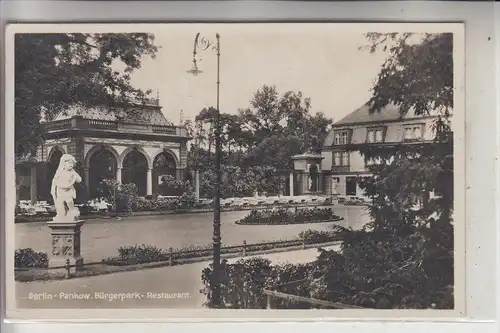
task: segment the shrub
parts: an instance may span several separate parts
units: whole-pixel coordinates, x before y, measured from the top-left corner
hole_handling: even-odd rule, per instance
[[[299,233],[299,238],[301,239],[307,244],[323,243],[332,241],[340,239],[336,232],[331,231],[307,230]]]
[[[311,229],[300,232],[298,237],[303,240],[307,244],[315,244],[335,241],[343,239],[346,234],[351,230],[340,226],[335,225],[331,227],[331,230],[313,230]]]
[[[191,192],[186,192],[179,197],[173,198],[151,198],[135,196],[131,207],[132,211],[136,212],[153,211],[168,211],[173,210],[182,209],[186,210],[195,206],[196,203],[195,194]]]
[[[312,270],[312,266],[308,264],[292,265],[273,266],[268,259],[260,258],[252,258],[250,259],[242,259],[233,264],[228,264],[226,260],[221,261],[221,294],[223,307],[237,309],[242,308],[261,309],[265,309],[267,304],[266,297],[263,292],[267,286],[286,283],[306,278]],[[211,292],[211,282],[213,271],[212,265],[202,270],[202,281],[205,287],[199,291],[207,296],[207,300],[206,305],[211,307],[213,300]],[[274,305],[278,308],[285,308],[289,306],[290,301],[285,300]],[[305,289],[300,289],[301,296],[308,296],[308,291]]]
[[[41,252],[36,252],[30,248],[26,248],[22,249],[17,249],[15,252],[15,268],[48,268],[48,257],[47,253]]]
[[[127,184],[123,184],[119,183],[115,180],[106,179],[108,180],[103,180],[103,195],[107,198],[107,202],[112,205],[112,211],[116,213],[121,213],[130,214],[133,210],[134,201],[135,203],[138,197],[136,184],[131,183]]]
[[[161,250],[155,246],[142,244],[142,245],[127,246],[123,246],[118,249],[118,257],[110,259],[105,259],[104,261],[112,260],[113,261],[117,261],[124,264],[138,264],[143,263],[156,262],[166,260]]]
[[[80,212],[80,215],[84,216],[92,213],[92,210],[90,206],[85,204],[86,205],[80,205],[78,208]]]
[[[194,191],[193,187],[190,181],[176,180],[176,178],[170,175],[164,175],[161,179],[162,183],[159,186],[160,190],[163,195],[172,196],[180,196],[186,193],[193,193]]]
[[[153,199],[148,199],[145,197],[138,197],[137,196],[132,204],[132,211],[137,212],[149,211],[153,211],[156,210],[156,201]]]
[[[314,223],[330,221],[337,221],[341,219],[339,216],[335,215],[331,208],[314,208],[310,209],[306,208],[301,209],[297,208],[293,211],[286,208],[279,208],[277,209],[253,210],[245,217],[237,222],[240,224],[287,224],[310,223]]]
[[[428,266],[426,262],[417,260],[415,254],[422,250],[422,238],[411,236],[406,238],[381,232],[377,232],[361,230],[348,232],[345,236],[341,254],[334,251],[325,251],[321,254],[316,262],[317,277],[311,284],[311,296],[320,299],[372,308],[392,308],[420,309],[431,308],[433,303],[438,308],[453,308],[453,300],[452,277],[445,272],[432,272],[429,267],[436,268],[435,260]]]

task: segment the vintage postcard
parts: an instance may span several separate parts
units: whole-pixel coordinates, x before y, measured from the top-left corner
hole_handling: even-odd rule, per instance
[[[464,68],[464,28],[462,24],[283,23],[163,24],[14,24],[7,27],[6,117],[7,131],[7,209],[6,213],[8,317],[26,319],[110,319],[257,320],[361,318],[447,318],[465,315]]]

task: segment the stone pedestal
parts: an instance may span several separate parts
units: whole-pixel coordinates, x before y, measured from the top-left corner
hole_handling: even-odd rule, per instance
[[[74,266],[76,271],[83,267],[83,259],[81,255],[81,228],[84,223],[84,220],[77,220],[79,221],[65,222],[47,222],[47,226],[49,227],[52,241],[52,251],[49,260],[49,267],[58,267],[65,266],[67,258],[69,260],[70,265]]]

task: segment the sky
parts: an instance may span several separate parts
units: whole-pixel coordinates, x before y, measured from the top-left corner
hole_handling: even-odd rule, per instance
[[[152,89],[155,97],[157,90],[166,118],[176,124],[180,123],[182,110],[184,120],[193,120],[202,108],[216,105],[216,80],[217,58],[216,52],[210,49],[198,53],[198,68],[204,72],[196,77],[185,72],[191,68],[194,38],[197,32],[215,42],[216,31],[220,34],[220,111],[227,113],[236,113],[238,109],[249,107],[252,96],[263,85],[275,85],[280,96],[288,91],[301,91],[303,96],[311,99],[311,113],[321,112],[336,121],[363,105],[371,96],[370,91],[387,55],[381,51],[372,54],[367,50],[359,50],[368,43],[363,33],[370,31],[365,28],[353,28],[353,25],[325,24],[208,24],[199,25],[186,24],[182,25],[162,25],[146,31],[155,34],[155,44],[160,47],[155,59],[145,58],[140,69],[132,74],[132,84],[137,88]]]

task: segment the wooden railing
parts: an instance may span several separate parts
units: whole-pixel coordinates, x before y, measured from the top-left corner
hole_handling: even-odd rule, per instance
[[[272,286],[262,292],[267,296],[267,309],[273,309],[273,299],[278,299],[291,301],[297,303],[303,303],[308,304],[312,306],[320,308],[339,309],[365,309],[362,307],[347,304],[322,300],[308,297],[295,295],[279,291],[277,290],[289,287],[295,287],[307,282],[311,280],[308,279],[304,279],[300,280],[294,281],[288,283]]]

